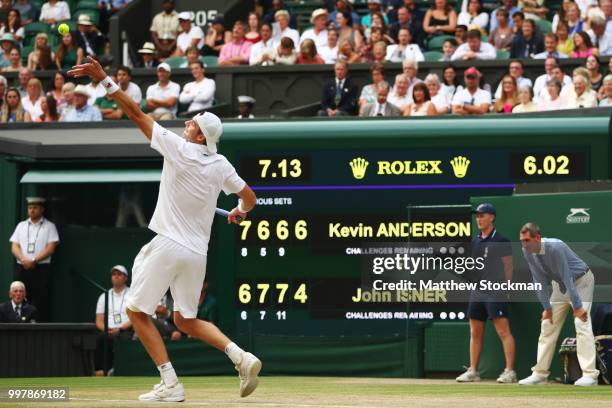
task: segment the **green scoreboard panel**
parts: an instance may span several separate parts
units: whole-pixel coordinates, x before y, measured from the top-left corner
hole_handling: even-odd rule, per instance
[[[364,273],[368,274],[365,256],[393,245],[410,241],[469,241],[471,237],[469,208],[438,214],[434,211],[410,217],[409,207],[467,205],[472,196],[511,195],[516,183],[565,181],[608,178],[608,118],[533,119],[345,121],[227,124],[222,149],[258,196],[256,210],[239,226],[220,235],[222,258],[232,258],[230,270],[223,269],[222,286],[234,292],[224,318],[235,320],[237,331],[272,334],[348,334],[398,332],[412,320],[465,319],[465,305],[448,303],[426,294],[410,303],[401,292],[383,300],[360,295]],[[229,200],[221,205],[233,206]]]

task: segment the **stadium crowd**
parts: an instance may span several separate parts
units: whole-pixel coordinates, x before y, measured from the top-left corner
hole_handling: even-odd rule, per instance
[[[175,119],[179,111],[195,112],[210,108],[215,102],[215,81],[205,76],[207,66],[334,64],[335,78],[323,87],[320,115],[415,116],[454,114],[513,113],[602,106],[609,106],[612,96],[612,79],[608,57],[612,55],[612,0],[563,0],[557,11],[544,0],[502,0],[497,3],[485,3],[481,0],[461,0],[456,9],[448,0],[432,0],[426,10],[416,6],[415,0],[327,0],[309,16],[310,28],[298,31],[298,18],[282,0],[260,1],[245,21],[227,22],[219,15],[203,29],[196,25],[190,12],[176,12],[174,0],[162,0],[162,11],[153,17],[150,27],[150,38],[138,51],[139,59],[134,66],[156,69],[158,82],[143,90],[131,81],[131,67],[119,67],[115,78],[140,106],[157,120]],[[96,57],[105,65],[112,63],[107,38],[108,18],[128,4],[130,0],[93,0],[67,1],[2,0],[0,4],[0,71],[18,73],[18,83],[11,87],[4,76],[0,76],[0,91],[3,95],[0,122],[37,122],[117,120],[125,117],[99,84],[75,85],[62,73],[88,56]],[[501,78],[487,78],[474,66],[457,75],[453,61],[508,60],[508,73]],[[350,63],[371,64],[372,83],[355,90],[348,74]],[[418,76],[418,64],[423,61],[446,61],[441,75]],[[522,60],[541,59],[543,68],[542,75],[531,79],[524,77]],[[190,68],[193,82],[179,84],[171,80],[172,68]],[[563,58],[583,58],[584,66],[564,73],[558,62]],[[41,70],[58,70],[49,89],[44,89],[36,74]],[[393,78],[384,77],[387,63],[402,63],[403,73]],[[71,22],[72,31],[61,37],[55,33],[60,22]],[[367,2],[367,11],[353,6]]]

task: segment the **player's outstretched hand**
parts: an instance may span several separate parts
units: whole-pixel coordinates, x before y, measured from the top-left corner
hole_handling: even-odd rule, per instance
[[[240,212],[237,207],[233,209],[233,210],[229,212],[227,220],[228,220],[228,224],[232,223],[236,224],[240,224],[240,222],[246,218],[247,214],[247,213]]]
[[[107,76],[99,62],[88,55],[87,60],[88,62],[74,66],[68,71],[68,75],[72,76],[76,78],[87,76],[100,82]]]

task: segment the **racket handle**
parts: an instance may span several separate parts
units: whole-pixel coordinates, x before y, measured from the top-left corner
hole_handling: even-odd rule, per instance
[[[215,213],[218,215],[223,217],[227,219],[227,218],[229,215],[229,211],[220,208],[216,208]],[[236,218],[237,221],[242,221],[242,217],[238,216]]]

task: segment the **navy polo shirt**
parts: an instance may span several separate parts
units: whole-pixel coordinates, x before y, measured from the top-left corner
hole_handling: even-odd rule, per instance
[[[485,268],[478,274],[480,279],[485,279],[494,282],[503,282],[505,279],[502,258],[506,256],[512,256],[512,249],[510,241],[494,228],[491,233],[484,239],[480,233],[472,240],[472,258],[480,257],[484,258]]]

